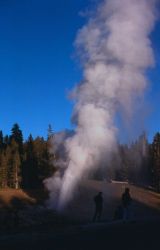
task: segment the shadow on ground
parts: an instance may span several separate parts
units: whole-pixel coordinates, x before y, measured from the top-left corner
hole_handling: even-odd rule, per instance
[[[160,201],[159,195],[137,187],[130,186],[133,203],[132,207],[133,211],[133,220],[124,224],[122,221],[113,221],[114,211],[121,201],[121,195],[125,187],[123,184],[108,184],[104,182],[88,182],[80,187],[76,196],[72,202],[66,208],[62,215],[43,206],[45,199],[39,190],[34,193],[30,191],[22,194],[20,190],[16,192],[12,190],[4,191],[0,191],[0,249],[24,249],[28,250],[32,249],[45,250],[53,249],[58,250],[69,250],[74,249],[78,250],[101,249],[135,249],[152,249],[159,246],[160,214],[160,209],[159,205]],[[94,211],[94,207],[93,196],[99,191],[103,191],[104,199],[104,208],[101,222],[97,223],[91,223]]]

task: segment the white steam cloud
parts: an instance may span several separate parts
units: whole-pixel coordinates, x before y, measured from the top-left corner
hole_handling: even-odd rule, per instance
[[[117,129],[114,124],[115,115],[117,111],[123,111],[127,116],[131,116],[134,103],[137,97],[141,96],[146,88],[147,82],[145,75],[145,70],[154,65],[154,58],[149,35],[154,26],[155,18],[155,2],[151,0],[106,0],[101,3],[94,14],[90,17],[88,22],[78,33],[76,40],[76,44],[83,66],[83,81],[73,92],[76,102],[74,113],[74,120],[76,121],[77,127],[74,135],[66,140],[65,144],[68,161],[68,166],[62,175],[56,176],[45,181],[46,185],[50,192],[50,204],[54,205],[55,192],[57,187],[57,206],[60,208],[72,198],[73,191],[83,175],[87,175],[92,169],[104,164],[108,159],[110,153],[116,145]]]

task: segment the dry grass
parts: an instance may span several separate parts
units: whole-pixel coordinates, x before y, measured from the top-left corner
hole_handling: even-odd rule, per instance
[[[13,200],[17,199],[18,200],[19,200],[25,204],[27,205],[28,204],[34,204],[36,203],[36,199],[29,196],[27,193],[20,189],[19,190],[11,189],[1,189],[0,192],[0,208],[12,207],[13,205]]]

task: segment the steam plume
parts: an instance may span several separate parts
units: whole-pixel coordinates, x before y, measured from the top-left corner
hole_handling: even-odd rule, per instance
[[[72,137],[67,139],[65,145],[68,157],[68,166],[63,176],[56,177],[57,182],[53,178],[47,179],[46,184],[51,193],[55,193],[55,184],[58,182],[58,206],[61,207],[72,198],[73,191],[83,175],[87,175],[91,170],[99,165],[103,165],[107,160],[111,151],[116,145],[117,129],[114,124],[114,119],[117,112],[122,111],[128,116],[132,116],[132,110],[137,97],[143,94],[147,84],[145,76],[145,70],[154,65],[154,59],[151,44],[149,39],[149,35],[153,28],[155,20],[155,5],[153,0],[106,0],[101,3],[94,14],[90,17],[88,22],[78,33],[75,43],[80,56],[83,67],[83,81],[73,92],[76,102],[73,115],[77,125],[75,133]]]

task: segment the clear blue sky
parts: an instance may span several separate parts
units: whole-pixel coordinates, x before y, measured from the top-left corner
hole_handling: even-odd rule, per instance
[[[73,43],[78,29],[82,26],[85,21],[78,13],[84,10],[95,1],[93,0],[0,0],[0,84],[1,88],[0,95],[0,129],[3,129],[4,134],[9,133],[12,126],[15,122],[18,122],[26,139],[30,132],[35,136],[39,135],[46,136],[48,124],[51,123],[55,131],[71,127],[70,118],[72,110],[72,104],[67,98],[67,93],[81,78],[81,71],[73,58],[74,50]],[[150,104],[150,115],[147,121],[146,126],[150,139],[156,131],[160,130],[160,50],[159,45],[160,37],[160,24],[158,23],[151,37],[156,56],[157,65],[155,69],[149,71],[148,75],[152,84],[147,97]]]

